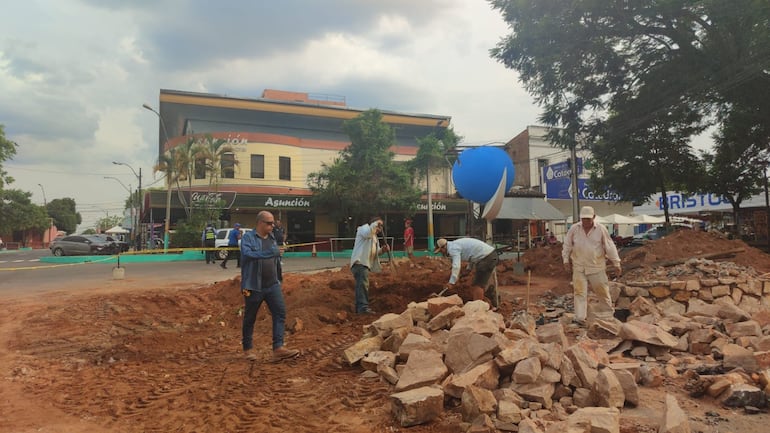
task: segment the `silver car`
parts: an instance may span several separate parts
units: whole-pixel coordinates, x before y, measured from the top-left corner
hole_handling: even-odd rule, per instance
[[[53,240],[49,247],[53,255],[58,256],[83,255],[91,255],[116,254],[119,250],[119,246],[113,242],[109,241],[102,237],[94,235],[71,235]]]

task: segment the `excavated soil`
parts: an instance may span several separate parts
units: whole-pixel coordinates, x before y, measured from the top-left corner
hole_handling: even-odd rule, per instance
[[[4,313],[0,321],[0,432],[393,432],[461,432],[459,409],[448,407],[441,418],[427,425],[403,428],[393,420],[388,397],[391,388],[386,382],[363,375],[361,367],[346,365],[340,353],[362,336],[362,328],[376,317],[352,315],[353,277],[347,268],[317,272],[287,274],[284,285],[288,314],[287,345],[302,351],[298,358],[280,363],[270,363],[270,315],[264,306],[259,314],[254,340],[260,356],[256,363],[244,360],[240,349],[241,301],[238,278],[204,287],[153,288],[151,282],[137,282],[136,288],[115,294],[90,294],[3,300],[0,305]],[[623,410],[621,429],[623,433],[652,432],[656,430],[666,392],[675,393],[694,426],[693,431],[728,431],[757,433],[766,431],[769,414],[745,415],[705,399],[690,399],[683,390],[683,379],[667,379],[662,388],[642,388],[642,406]],[[501,313],[506,316],[545,295],[570,293],[569,276],[562,267],[560,246],[529,250],[518,260],[504,260],[498,269],[502,300]],[[728,260],[754,268],[761,273],[770,272],[770,256],[743,243],[700,232],[681,232],[622,253],[625,267],[641,273],[659,263],[743,248]],[[380,313],[403,311],[409,302],[421,301],[440,291],[447,281],[450,267],[447,259],[423,258],[400,262],[371,277],[371,307]],[[463,277],[457,293],[466,299],[469,276]]]

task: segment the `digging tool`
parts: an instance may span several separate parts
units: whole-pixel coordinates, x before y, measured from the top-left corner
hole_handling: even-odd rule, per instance
[[[388,245],[388,249],[387,253],[389,262],[389,266],[391,270],[391,271],[395,271],[395,266],[392,255],[390,246],[387,242],[387,237],[384,230],[384,226],[383,224],[382,241],[386,244],[384,245]]]
[[[530,291],[531,275],[531,270],[528,270],[527,274],[528,276],[527,280],[526,293],[526,305],[525,303],[527,315],[529,312]]]

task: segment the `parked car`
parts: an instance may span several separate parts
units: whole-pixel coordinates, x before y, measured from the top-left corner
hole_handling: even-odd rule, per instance
[[[659,239],[675,231],[682,230],[691,230],[693,226],[683,223],[673,223],[667,232],[665,226],[655,226],[642,233],[637,234],[633,236],[633,240],[631,241],[631,245],[641,245],[646,241]]]
[[[116,249],[120,252],[125,252],[129,251],[130,247],[129,243],[118,239],[110,235],[97,235],[101,237],[102,237],[109,242],[113,242],[118,248]]]
[[[217,230],[216,234],[215,243],[215,248],[221,248],[221,250],[217,251],[216,256],[218,259],[223,260],[228,256],[229,251],[223,248],[228,248],[228,242],[230,231],[235,229],[233,228],[223,228]],[[239,230],[241,231],[241,235],[245,234],[248,229],[241,227]],[[239,243],[240,246],[240,240]]]
[[[95,235],[72,235],[55,239],[51,243],[49,247],[54,256],[87,255],[116,254],[120,247],[113,242],[109,241],[102,237]]]

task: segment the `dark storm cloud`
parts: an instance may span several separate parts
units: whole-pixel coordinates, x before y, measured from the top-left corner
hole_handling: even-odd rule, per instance
[[[365,33],[376,26],[378,20],[385,15],[395,15],[407,21],[414,27],[421,27],[440,16],[441,2],[432,0],[401,0],[379,1],[345,0],[314,1],[300,0],[272,1],[212,2],[201,0],[186,2],[184,8],[167,9],[162,7],[162,3],[152,7],[162,12],[143,21],[142,46],[151,61],[163,65],[163,69],[172,70],[194,69],[201,65],[233,58],[256,59],[266,57],[276,53],[295,50],[312,40],[330,33],[356,34]],[[407,39],[400,40],[392,37],[383,42],[389,44],[407,43]]]

